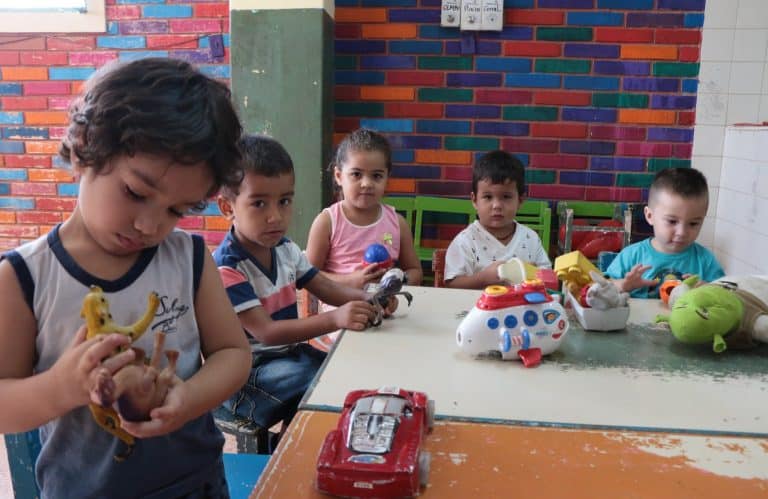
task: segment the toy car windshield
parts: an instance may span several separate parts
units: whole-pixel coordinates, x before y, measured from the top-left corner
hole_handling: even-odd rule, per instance
[[[351,418],[351,428],[349,432],[347,447],[356,452],[382,454],[390,451],[396,430],[402,415],[410,416],[412,413],[405,399],[397,396],[376,395],[359,399],[356,403]]]

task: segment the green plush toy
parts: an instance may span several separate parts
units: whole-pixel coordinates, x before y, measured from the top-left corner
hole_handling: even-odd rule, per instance
[[[714,352],[719,353],[729,348],[746,348],[755,346],[756,341],[768,342],[768,276],[725,277],[714,282],[695,287],[699,279],[695,276],[684,280],[670,300],[671,308],[669,316],[658,316],[655,322],[668,322],[672,333],[680,342],[698,344],[712,342]]]

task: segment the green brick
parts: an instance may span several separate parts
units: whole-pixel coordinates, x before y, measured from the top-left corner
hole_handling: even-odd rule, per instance
[[[472,102],[473,98],[473,91],[470,89],[435,88],[422,88],[418,90],[418,97],[420,101],[429,102]]]
[[[539,40],[562,41],[591,41],[593,38],[593,28],[572,28],[550,27],[538,27],[536,33],[536,39]]]
[[[499,139],[470,137],[445,137],[445,148],[449,150],[477,150],[479,151],[499,149],[500,143]]]
[[[591,63],[589,60],[553,59],[537,59],[535,65],[535,71],[542,73],[589,73],[591,70]]]
[[[526,170],[525,175],[526,184],[554,184],[556,177],[556,171],[538,170]]]
[[[664,169],[671,168],[691,168],[691,160],[668,158],[652,158],[648,160],[648,172],[657,172]]]
[[[503,109],[503,119],[509,121],[556,121],[558,117],[558,107],[534,106],[505,106]]]
[[[382,103],[369,103],[347,102],[336,102],[334,106],[334,111],[336,116],[346,116],[383,117],[384,115],[384,107]]]
[[[644,188],[649,187],[655,174],[635,173],[636,174],[628,173],[621,173],[616,176],[616,187],[639,187]]]
[[[699,63],[687,63],[665,62],[657,62],[653,64],[653,75],[656,76],[683,77],[697,77],[699,73]]]
[[[419,69],[428,70],[472,70],[472,58],[468,57],[463,57],[439,56],[435,57],[423,56],[418,58],[418,65]]]
[[[631,108],[647,108],[649,99],[648,95],[642,94],[616,93],[596,93],[593,95],[592,104],[596,107],[608,107]]]
[[[339,70],[351,70],[357,68],[357,56],[342,56],[336,55],[334,63],[334,69]]]

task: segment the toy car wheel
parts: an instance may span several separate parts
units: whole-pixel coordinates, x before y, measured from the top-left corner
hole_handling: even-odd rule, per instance
[[[420,452],[418,460],[419,479],[419,483],[421,487],[425,487],[428,485],[428,481],[431,461],[431,454],[428,452]]]
[[[435,401],[432,399],[428,399],[427,403],[426,412],[426,426],[428,431],[432,430],[434,426],[435,410]]]

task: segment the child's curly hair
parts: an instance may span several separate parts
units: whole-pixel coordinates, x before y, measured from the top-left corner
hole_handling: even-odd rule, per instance
[[[161,58],[146,58],[127,63],[119,63],[107,66],[92,76],[86,84],[83,95],[74,101],[69,113],[70,123],[58,154],[66,161],[77,161],[80,166],[92,168],[98,172],[108,166],[111,159],[121,155],[133,156],[137,153],[165,156],[180,164],[206,163],[214,176],[214,185],[209,194],[214,194],[220,186],[242,176],[238,164],[240,157],[237,141],[241,135],[242,127],[230,100],[230,91],[225,85],[204,75],[185,61]]]

